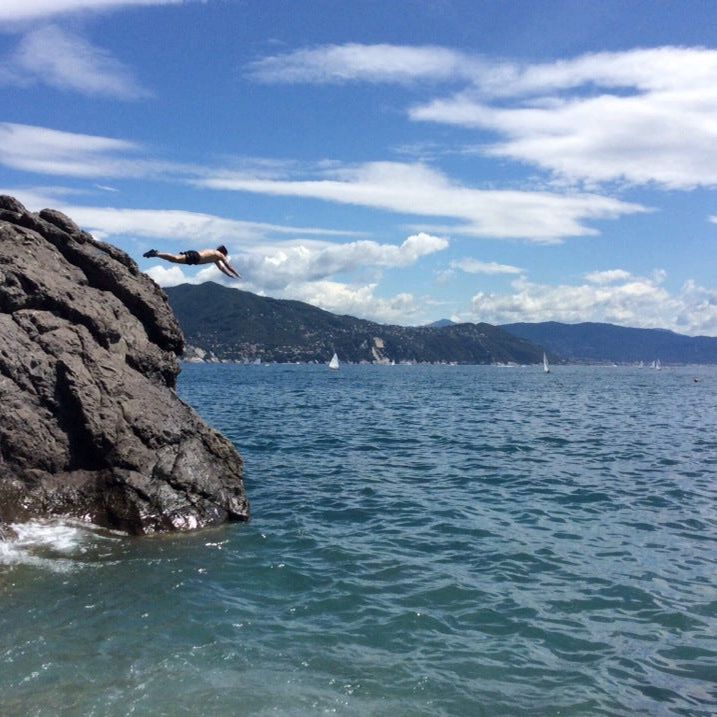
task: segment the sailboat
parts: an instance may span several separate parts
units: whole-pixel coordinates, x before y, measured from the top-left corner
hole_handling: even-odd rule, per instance
[[[328,365],[329,368],[334,370],[338,370],[339,368],[339,361],[338,357],[336,353],[334,353]]]
[[[661,368],[661,363],[660,359],[657,359],[654,364],[655,369],[659,371],[662,367]]]
[[[543,368],[545,373],[549,373],[550,369],[547,357],[544,351],[543,358]]]

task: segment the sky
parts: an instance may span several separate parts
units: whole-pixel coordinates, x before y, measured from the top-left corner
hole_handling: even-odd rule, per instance
[[[267,296],[302,300],[330,311],[392,324],[419,325],[442,319],[500,324],[520,321],[603,322],[717,337],[717,4],[709,0],[540,0],[1,0],[0,5],[0,193],[14,195],[30,209],[59,208],[94,236],[126,250],[160,286],[214,281]],[[242,279],[230,281],[213,266],[189,267],[141,256],[150,248],[168,252],[215,247],[224,243]]]

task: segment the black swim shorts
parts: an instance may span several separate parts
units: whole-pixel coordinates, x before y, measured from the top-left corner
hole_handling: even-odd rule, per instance
[[[180,255],[186,256],[186,264],[190,265],[194,265],[199,264],[200,258],[199,252],[195,250],[184,251],[180,252]]]

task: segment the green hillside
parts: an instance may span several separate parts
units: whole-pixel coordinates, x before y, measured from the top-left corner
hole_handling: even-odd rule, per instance
[[[240,361],[260,360],[283,362],[327,362],[335,351],[343,362],[387,362],[391,361],[450,362],[477,364],[504,363],[538,363],[542,358],[542,349],[489,324],[458,324],[442,327],[407,327],[380,324],[347,316],[339,316],[302,302],[269,298],[209,282],[199,285],[182,285],[165,289],[173,309],[183,329],[188,344],[213,352],[218,358]]]

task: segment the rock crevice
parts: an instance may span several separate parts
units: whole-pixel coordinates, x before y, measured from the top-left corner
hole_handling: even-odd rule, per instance
[[[248,519],[249,509],[244,489],[242,460],[229,441],[207,426],[174,392],[184,343],[182,333],[162,291],[120,249],[96,240],[55,209],[30,214],[15,198],[0,196],[0,523],[52,515],[80,517],[101,525],[139,533],[195,528],[224,521]]]

